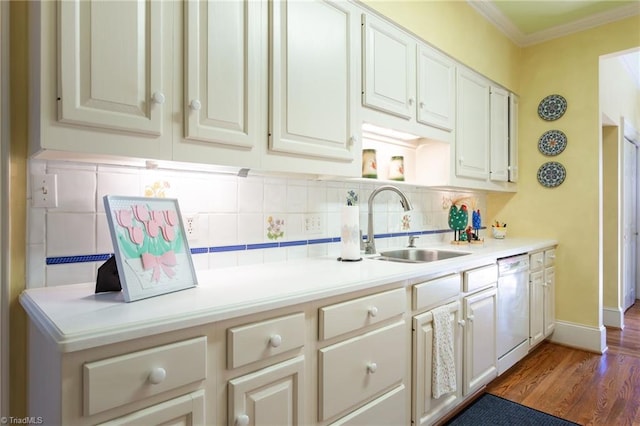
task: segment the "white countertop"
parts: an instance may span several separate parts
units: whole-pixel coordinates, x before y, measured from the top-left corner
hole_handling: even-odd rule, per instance
[[[56,344],[61,352],[71,352],[142,337],[157,333],[167,332],[260,312],[402,281],[408,286],[425,276],[468,269],[492,262],[499,258],[541,249],[558,244],[555,240],[513,239],[497,240],[489,239],[482,245],[430,245],[422,248],[435,248],[470,252],[470,255],[428,263],[407,263],[379,261],[366,258],[359,262],[341,262],[329,257],[309,258],[292,261],[201,271],[197,271],[198,287],[125,304],[122,293],[106,293],[94,294],[95,282],[25,290],[20,297],[20,302],[35,325]]]

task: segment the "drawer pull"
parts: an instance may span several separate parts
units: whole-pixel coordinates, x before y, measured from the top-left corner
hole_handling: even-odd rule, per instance
[[[152,369],[148,377],[148,381],[152,384],[159,384],[165,380],[166,376],[166,370],[161,367],[157,367]]]
[[[368,313],[370,317],[376,317],[378,314],[378,308],[375,306],[373,306],[369,308]]]
[[[372,362],[367,365],[367,372],[371,374],[374,374],[377,370],[377,364],[374,362]]]
[[[236,419],[235,424],[238,426],[248,426],[250,421],[249,416],[245,414],[243,414],[236,417]]]
[[[277,334],[276,334],[272,336],[271,337],[269,341],[269,345],[274,348],[275,348],[279,347],[282,343],[282,339],[281,335]]]

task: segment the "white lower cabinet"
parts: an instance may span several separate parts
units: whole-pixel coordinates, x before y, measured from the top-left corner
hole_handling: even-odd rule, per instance
[[[167,401],[162,403],[101,424],[98,426],[153,425],[194,426],[205,425],[205,393],[201,390],[184,396]]]
[[[331,423],[331,426],[395,426],[408,424],[406,412],[406,407],[407,391],[405,385],[400,385],[382,396],[367,404],[335,422]]]
[[[544,286],[544,271],[540,270],[530,274],[530,307],[529,330],[529,346],[532,347],[544,340]]]
[[[413,317],[413,380],[412,384],[413,398],[412,423],[418,425],[428,425],[449,412],[459,403],[462,396],[462,335],[460,302],[456,301],[445,305],[449,310],[451,315],[450,322],[452,329],[453,342],[456,372],[456,390],[442,395],[437,398],[433,397],[432,380],[433,375],[434,347],[433,343],[434,333],[434,318],[432,310]]]
[[[545,269],[544,276],[544,297],[543,295],[544,303],[543,322],[544,336],[547,337],[554,331],[555,327],[555,267],[550,267]]]
[[[534,347],[552,334],[555,328],[555,248],[544,250],[530,254],[530,272],[529,276],[530,284],[530,331],[529,348]]]
[[[434,276],[410,278],[412,286],[391,282],[377,290],[361,290],[357,292],[203,324],[115,343],[66,351],[32,319],[29,330],[29,415],[42,416],[47,424],[106,425],[197,425],[210,424],[236,426],[263,425],[350,425],[371,426],[430,425],[439,422],[497,376],[496,331],[497,302],[496,263],[465,269],[445,270]],[[555,248],[531,252],[532,303],[531,307],[532,343],[549,335],[554,328],[554,288]],[[447,312],[453,344],[456,388],[435,398],[433,393],[434,317]],[[104,331],[103,321],[96,321],[96,335]]]
[[[468,395],[478,390],[497,376],[496,331],[497,288],[493,287],[463,298],[465,330],[464,345],[464,382],[463,395]]]
[[[229,409],[228,426],[267,425],[285,426],[302,424],[303,409],[301,409],[304,386],[304,357],[300,356],[229,381],[228,405]]]
[[[401,321],[319,350],[318,368],[319,372],[318,382],[319,386],[319,420],[323,421],[339,415],[352,412],[369,399],[401,384],[406,374],[406,323]],[[400,411],[395,420],[400,421],[400,416],[405,417]]]

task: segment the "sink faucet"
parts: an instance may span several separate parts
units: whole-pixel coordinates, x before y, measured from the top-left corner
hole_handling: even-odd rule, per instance
[[[413,209],[412,205],[405,194],[398,188],[392,185],[383,185],[374,190],[371,194],[368,200],[368,216],[367,237],[365,241],[365,254],[375,254],[376,252],[373,227],[373,201],[376,195],[383,191],[392,191],[397,193],[401,198],[400,202],[405,212]]]

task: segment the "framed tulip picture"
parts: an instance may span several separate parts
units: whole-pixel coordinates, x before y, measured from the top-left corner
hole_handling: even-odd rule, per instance
[[[177,199],[115,196],[106,195],[103,199],[113,245],[118,274],[126,303],[142,299],[197,286],[197,281]]]

